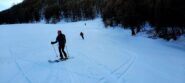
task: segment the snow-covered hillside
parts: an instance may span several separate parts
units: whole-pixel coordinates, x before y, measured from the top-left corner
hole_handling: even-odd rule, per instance
[[[103,24],[100,19],[96,19],[92,21],[84,21],[71,23],[51,24],[26,24],[4,25],[0,25],[0,83],[185,83],[185,46],[180,44],[172,42],[168,42],[161,40],[155,40],[140,36],[132,37],[129,30],[124,30],[120,28],[104,28]],[[58,63],[48,63],[48,60],[53,60],[58,58],[55,54],[54,50],[50,42],[56,39],[57,34],[57,30],[61,30],[66,35],[67,41],[67,51],[70,57],[67,61],[65,61]],[[81,40],[80,33],[82,30],[85,35],[85,40]],[[88,26],[83,26],[85,22]],[[57,50],[57,45],[55,45],[55,49]]]

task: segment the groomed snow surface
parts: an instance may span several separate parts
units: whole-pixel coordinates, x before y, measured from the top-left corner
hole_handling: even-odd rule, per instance
[[[144,37],[140,35],[135,37],[131,36],[130,31],[119,28],[104,28],[103,24],[100,18],[95,20],[70,23],[50,24],[24,24],[4,25],[0,25],[0,83],[185,83],[185,44],[177,42],[169,42],[159,39],[155,40]],[[70,58],[66,61],[61,62],[57,63],[48,63],[48,60],[54,60],[59,58],[56,57],[54,49],[50,42],[55,40],[57,35],[57,30],[61,30],[66,35],[67,41],[66,46],[68,47],[65,49],[68,53]],[[80,36],[81,30],[85,35],[85,41]],[[54,45],[55,49],[58,53],[57,45]],[[83,26],[85,22],[87,25]]]

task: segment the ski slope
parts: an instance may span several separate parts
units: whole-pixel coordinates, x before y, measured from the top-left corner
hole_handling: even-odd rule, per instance
[[[185,83],[185,44],[181,44],[177,42],[167,42],[163,40],[155,40],[147,38],[142,36],[138,36],[132,37],[129,30],[124,30],[120,28],[104,28],[103,24],[100,18],[95,20],[70,23],[50,24],[24,24],[4,25],[0,25],[0,83]],[[48,63],[48,60],[53,60],[57,59],[56,55],[52,46],[50,42],[55,40],[57,34],[57,30],[61,30],[65,34],[67,39],[66,50],[68,52],[70,59],[59,63]],[[85,35],[85,40],[81,40],[80,33],[82,30]],[[57,45],[54,45],[55,49],[57,50]],[[87,23],[87,26],[84,26],[84,23]]]

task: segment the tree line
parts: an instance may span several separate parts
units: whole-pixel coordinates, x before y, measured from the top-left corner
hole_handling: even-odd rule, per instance
[[[4,11],[0,12],[0,24],[2,24],[7,23],[5,24],[21,23],[36,22],[42,20],[40,19],[45,19],[47,24],[48,23],[56,23],[60,21],[60,20],[64,20],[68,22],[72,21],[72,22],[76,21],[83,20],[93,19],[97,17],[97,15],[101,15],[103,19],[105,26],[122,26],[131,30],[132,31],[132,35],[136,35],[139,31],[140,32],[143,27],[146,23],[147,22],[148,23],[154,28],[155,32],[154,34],[159,37],[164,38],[168,40],[172,39],[176,40],[178,36],[179,36],[185,33],[185,4],[184,6],[185,2],[184,0],[24,0],[22,3],[15,5],[9,9]]]
[[[185,1],[183,0],[107,0],[104,6],[103,7],[102,15],[105,25],[115,26],[116,25],[120,25],[120,24],[127,28],[130,28],[132,31],[132,35],[134,35],[142,29],[143,25],[147,22],[155,29],[155,35],[166,39],[168,40],[172,39],[176,40],[178,36],[179,36],[185,33],[185,9]]]

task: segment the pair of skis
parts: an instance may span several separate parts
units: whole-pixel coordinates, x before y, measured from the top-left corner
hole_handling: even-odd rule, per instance
[[[65,61],[70,58],[66,58],[68,59],[62,59],[52,60],[48,60],[49,63],[57,63],[63,61]]]

